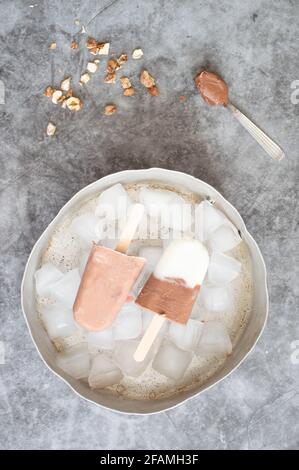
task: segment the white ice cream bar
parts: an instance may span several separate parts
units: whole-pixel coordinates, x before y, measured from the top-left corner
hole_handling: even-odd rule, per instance
[[[163,280],[179,279],[184,281],[186,287],[193,288],[201,285],[206,273],[209,261],[209,256],[207,250],[198,240],[192,239],[182,239],[180,240],[175,240],[166,248],[153,273],[156,278]]]

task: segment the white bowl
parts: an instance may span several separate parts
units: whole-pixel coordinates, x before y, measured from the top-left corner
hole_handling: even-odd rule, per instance
[[[28,260],[22,281],[21,294],[22,309],[33,341],[41,357],[47,366],[57,375],[61,378],[80,396],[94,403],[115,411],[137,414],[148,414],[158,412],[172,408],[207,389],[227,376],[239,365],[253,348],[262,332],[266,322],[268,313],[268,296],[266,280],[266,268],[260,251],[256,243],[247,230],[243,220],[237,211],[221,194],[208,184],[189,175],[179,172],[156,168],[145,170],[129,170],[109,175],[89,185],[80,191],[63,207],[38,240],[33,248]],[[215,201],[217,205],[229,218],[241,232],[243,239],[247,245],[252,261],[253,295],[253,308],[246,329],[222,368],[215,373],[207,382],[172,397],[146,401],[132,400],[111,395],[108,391],[91,390],[88,385],[70,377],[58,370],[55,361],[55,350],[39,320],[36,311],[36,306],[34,274],[40,265],[41,258],[56,227],[77,206],[115,183],[130,183],[151,182],[154,181],[198,194],[203,197],[208,197]]]

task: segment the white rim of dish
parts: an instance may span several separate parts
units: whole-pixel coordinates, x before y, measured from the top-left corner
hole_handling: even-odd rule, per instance
[[[39,355],[43,362],[51,372],[69,386],[74,393],[88,402],[112,412],[128,415],[152,415],[161,413],[175,408],[183,404],[205,392],[221,382],[237,369],[254,349],[264,330],[268,319],[269,311],[269,296],[267,284],[267,272],[265,263],[260,249],[256,241],[248,231],[242,217],[235,207],[217,190],[212,186],[202,180],[191,175],[183,172],[156,167],[145,169],[137,169],[125,170],[107,175],[91,183],[80,190],[71,197],[66,204],[63,205],[56,215],[37,240],[32,248],[25,267],[21,285],[21,305],[24,318],[31,338]],[[136,172],[146,179],[146,175],[152,172],[181,175],[195,181],[202,183],[207,190],[207,192],[211,191],[215,193],[219,199],[228,205],[242,226],[242,230],[251,240],[259,256],[263,270],[263,285],[260,287],[264,290],[266,301],[266,305],[265,318],[261,329],[252,345],[241,360],[225,375],[202,390],[180,401],[161,410],[146,412],[133,412],[114,409],[102,404],[96,402],[82,395],[70,384],[68,380],[63,377],[49,365],[43,356],[35,340],[25,311],[24,302],[24,284],[28,267],[36,247],[46,231],[50,230],[55,224],[56,220],[59,216],[68,206],[72,204],[73,200],[78,198],[81,193],[85,192],[87,188],[92,189],[99,181],[104,182],[114,176],[118,176],[120,181],[128,173]],[[153,176],[149,179],[155,179]]]

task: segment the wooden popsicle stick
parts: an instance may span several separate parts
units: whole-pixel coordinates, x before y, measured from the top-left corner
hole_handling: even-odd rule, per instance
[[[144,335],[139,344],[133,356],[136,362],[141,362],[144,360],[148,353],[152,345],[163,325],[166,320],[166,316],[153,313],[154,316]]]
[[[136,203],[130,209],[128,218],[124,227],[121,233],[119,240],[115,249],[117,251],[125,254],[126,253],[133,238],[137,228],[141,221],[144,213],[144,207],[142,204]]]

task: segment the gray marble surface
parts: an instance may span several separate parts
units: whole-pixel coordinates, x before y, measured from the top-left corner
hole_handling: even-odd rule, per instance
[[[0,366],[0,447],[10,449],[108,449],[205,449],[293,449],[299,447],[299,355],[292,349],[299,339],[298,316],[296,297],[298,293],[298,210],[296,185],[298,181],[298,125],[299,105],[291,102],[291,82],[299,79],[298,62],[299,5],[297,0],[222,0],[218,2],[198,0],[113,0],[74,1],[0,0],[0,79],[5,88],[5,103],[0,105],[1,132],[0,187],[0,235],[1,239],[0,302],[1,309],[0,340],[5,349],[5,363]],[[215,186],[240,212],[263,252],[269,273],[270,313],[266,329],[254,351],[230,377],[204,394],[173,410],[153,416],[135,417],[119,415],[92,405],[79,398],[44,366],[31,341],[20,307],[20,284],[25,263],[33,244],[62,206],[79,189],[105,175],[123,169],[145,168],[155,166],[185,171]],[[85,67],[87,52],[83,47],[84,39],[74,21],[77,17],[91,36],[110,40],[115,53],[129,52],[139,45],[144,51],[144,61],[128,64],[128,70],[139,88],[136,98],[122,98],[119,85],[111,86],[100,83],[104,70],[104,60],[99,75],[85,88],[79,91],[85,103],[83,111],[76,114],[62,111],[41,95],[46,85],[59,83],[66,73],[78,77]],[[209,109],[196,94],[192,78],[204,66],[221,74],[229,84],[231,100],[283,146],[288,158],[279,164],[270,160],[225,109]],[[136,82],[143,64],[156,77],[161,91],[159,99],[146,94]],[[107,101],[118,104],[118,113],[109,118],[103,117],[102,110]],[[45,127],[50,119],[58,125],[55,138],[45,137]],[[79,51],[69,51],[72,37],[81,43]],[[49,51],[48,47],[51,41],[57,41],[57,51]],[[179,95],[187,95],[186,103],[179,102]]]

